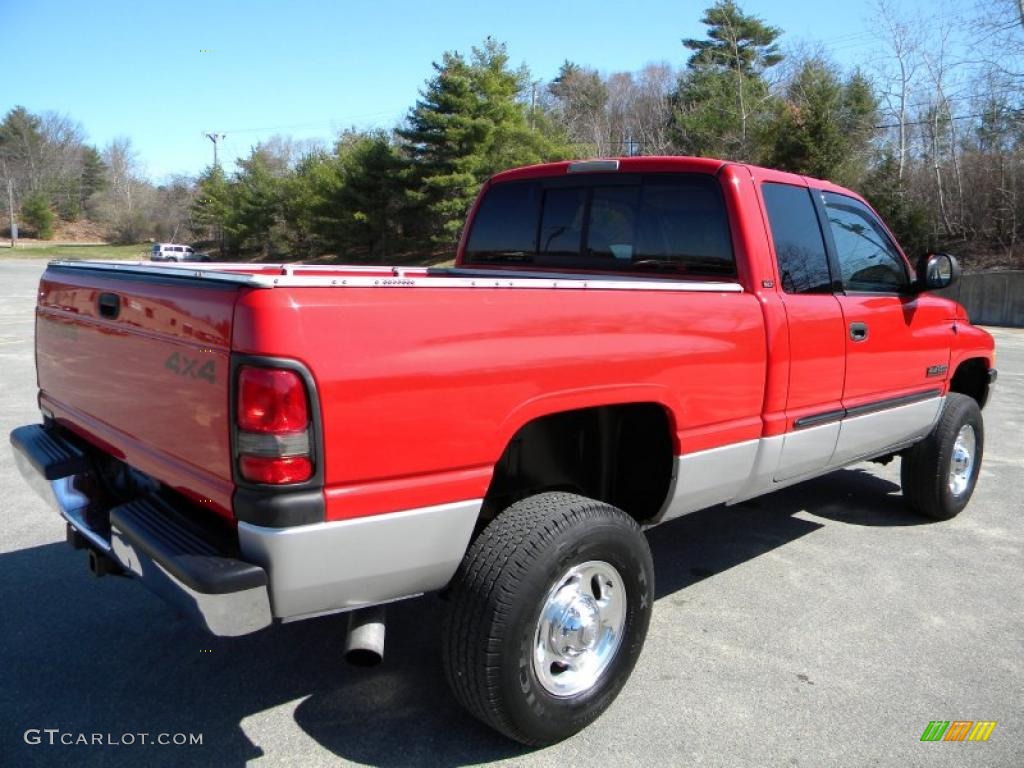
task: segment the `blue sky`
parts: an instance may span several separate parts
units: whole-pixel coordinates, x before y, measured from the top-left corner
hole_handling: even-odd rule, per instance
[[[203,131],[226,132],[222,150],[226,168],[255,142],[280,132],[299,138],[329,138],[345,127],[393,126],[403,116],[431,71],[430,63],[450,48],[465,51],[488,35],[507,43],[513,64],[527,62],[536,78],[550,79],[565,58],[609,72],[638,69],[648,62],[665,60],[680,66],[686,59],[679,39],[704,34],[699,18],[711,0],[630,0],[619,2],[519,0],[513,4],[458,0],[332,2],[328,0],[222,0],[158,2],[0,0],[0,55],[5,73],[0,92],[0,113],[19,103],[36,112],[54,109],[82,123],[90,142],[101,146],[117,135],[130,136],[149,175],[158,180],[171,172],[195,173],[211,161],[212,148]],[[813,13],[807,0],[740,0],[743,8],[786,30],[783,42],[822,41],[844,65],[865,58],[871,49],[869,0],[822,4]]]

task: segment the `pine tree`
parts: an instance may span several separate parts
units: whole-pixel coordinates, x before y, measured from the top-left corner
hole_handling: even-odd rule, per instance
[[[87,145],[82,148],[81,162],[82,166],[78,190],[79,194],[79,206],[82,211],[89,211],[89,199],[96,193],[102,191],[106,185],[106,167],[98,150],[94,147]]]
[[[855,73],[843,82],[836,68],[818,57],[804,62],[786,89],[785,96],[778,106],[778,115],[772,130],[771,164],[782,169],[819,178],[826,178],[848,186],[857,186],[866,172],[872,155],[871,138],[877,107],[869,81],[859,73]]]
[[[281,178],[273,173],[268,160],[257,147],[250,154],[249,158],[239,161],[240,169],[234,181],[234,204],[232,214],[226,222],[228,233],[236,239],[240,248],[257,247],[264,257],[269,256],[275,243],[271,232],[280,217],[283,186]]]
[[[781,29],[767,25],[760,18],[745,14],[733,0],[719,0],[715,5],[705,10],[701,22],[708,27],[707,39],[684,38],[683,45],[693,53],[688,61],[688,67],[695,70],[714,70],[751,76],[760,75],[767,69],[780,63],[783,58],[776,41],[781,34]]]
[[[197,231],[205,230],[208,236],[218,242],[221,257],[226,254],[231,245],[228,235],[229,216],[234,206],[231,188],[222,169],[219,165],[208,167],[199,177],[196,183],[196,193],[190,208],[191,227]]]
[[[38,239],[47,240],[52,239],[53,235],[54,214],[47,197],[41,193],[33,193],[24,200],[21,207],[21,216],[24,221],[34,232]]]
[[[338,180],[323,201],[321,221],[325,224],[326,233],[336,249],[364,252],[379,261],[396,248],[403,233],[403,220],[407,206],[404,181],[408,165],[387,133],[380,131],[368,133],[347,133],[339,140],[335,165]]]
[[[26,183],[26,193],[39,191],[39,168],[44,140],[42,132],[42,121],[22,106],[16,106],[7,113],[0,125],[0,161],[11,178],[23,178]]]
[[[782,32],[755,16],[745,14],[732,0],[721,0],[705,11],[702,21],[708,28],[707,39],[683,39],[683,45],[692,52],[673,97],[675,142],[688,154],[720,157],[745,161],[759,161],[764,153],[762,134],[771,112],[771,98],[764,72],[783,60],[776,41]]]
[[[481,183],[487,176],[509,167],[536,162],[566,153],[568,149],[553,142],[548,134],[530,127],[527,106],[521,99],[527,84],[526,72],[510,70],[505,46],[489,39],[481,47],[473,49],[470,61],[457,52],[446,52],[440,64],[434,63],[435,76],[429,81],[407,119],[407,126],[399,131],[411,160],[408,196],[411,204],[421,209],[428,224],[425,232],[436,244],[450,246],[457,238],[464,217]]]
[[[325,225],[323,218],[327,208],[326,197],[337,185],[337,173],[335,159],[323,150],[308,151],[298,162],[293,172],[282,181],[281,215],[286,227],[286,235],[290,246],[300,258],[307,254],[324,251],[328,239],[323,236]]]

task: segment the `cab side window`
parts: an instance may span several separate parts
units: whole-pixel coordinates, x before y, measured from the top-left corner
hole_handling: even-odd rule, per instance
[[[783,289],[788,294],[819,294],[832,292],[832,283],[825,246],[811,194],[808,188],[778,183],[763,183],[762,190]]]
[[[909,277],[905,262],[882,225],[872,211],[857,200],[840,194],[825,192],[823,196],[826,212],[838,259],[844,290],[862,292],[897,292],[909,285]]]

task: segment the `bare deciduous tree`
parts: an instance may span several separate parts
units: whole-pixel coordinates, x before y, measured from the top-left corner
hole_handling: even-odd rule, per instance
[[[885,53],[882,63],[876,67],[876,75],[880,82],[878,92],[885,114],[896,123],[896,155],[899,181],[903,182],[909,151],[910,100],[918,82],[918,73],[920,65],[920,27],[898,13],[890,0],[877,0],[875,14],[877,27],[882,31],[882,43]]]

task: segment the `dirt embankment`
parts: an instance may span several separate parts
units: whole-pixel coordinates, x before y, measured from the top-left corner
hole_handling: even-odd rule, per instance
[[[105,228],[99,223],[85,219],[73,222],[57,221],[54,226],[54,236],[49,240],[42,240],[19,233],[18,243],[22,246],[41,245],[74,244],[104,244],[110,242]],[[10,238],[9,228],[3,227],[0,231],[0,238]]]

